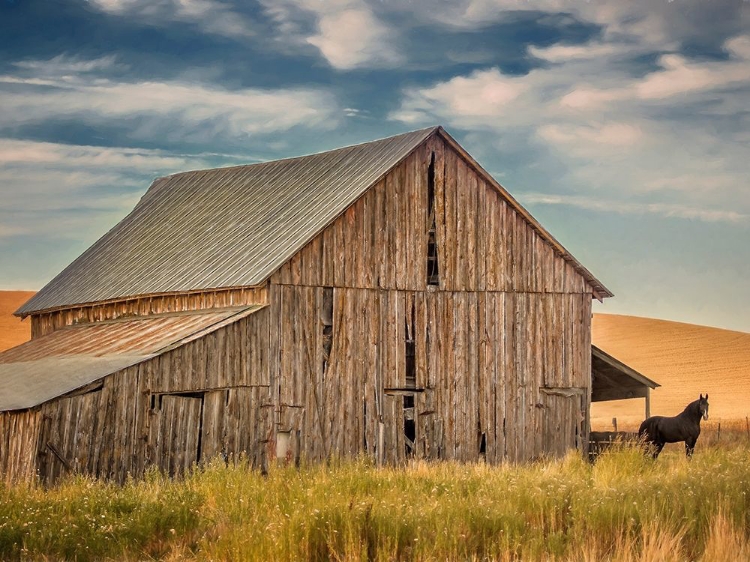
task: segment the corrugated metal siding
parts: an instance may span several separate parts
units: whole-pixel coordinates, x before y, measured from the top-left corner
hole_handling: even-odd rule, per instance
[[[259,310],[263,306],[251,306],[196,313],[180,313],[77,325],[61,329],[6,351],[0,355],[0,375],[3,391],[0,395],[0,411],[30,408],[92,382],[110,374],[160,354],[177,346],[207,334]]]
[[[176,292],[234,286],[253,286],[261,283],[387,172],[438,128],[434,127],[381,140],[309,156],[245,166],[182,173],[156,180],[133,211],[16,312],[23,315],[56,307],[114,299],[143,294]]]

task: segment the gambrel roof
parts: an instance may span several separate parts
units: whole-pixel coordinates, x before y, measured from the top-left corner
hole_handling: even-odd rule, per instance
[[[369,189],[431,136],[438,134],[492,184],[547,242],[589,282],[596,298],[613,296],[599,281],[574,258],[440,127],[432,127],[384,139],[312,155],[257,164],[179,173],[155,180],[131,213],[74,261],[15,313],[19,316],[94,302],[123,300],[130,297],[231,287],[260,285]]]

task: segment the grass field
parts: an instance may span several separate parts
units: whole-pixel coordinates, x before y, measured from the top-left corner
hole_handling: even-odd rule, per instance
[[[404,468],[377,469],[364,460],[305,468],[272,468],[266,476],[241,464],[228,467],[219,462],[196,472],[183,481],[168,481],[156,474],[120,487],[76,477],[48,490],[37,487],[0,488],[0,560],[314,560],[407,560],[644,561],[734,561],[750,559],[750,444],[743,440],[732,445],[699,446],[691,463],[680,454],[664,454],[654,462],[637,450],[626,449],[604,454],[594,466],[574,454],[561,461],[538,462],[527,466],[500,466],[414,463]]]
[[[745,420],[750,414],[750,334],[682,323],[627,316],[595,314],[593,324],[592,339],[595,344],[661,385],[652,392],[652,414],[671,416],[680,413],[688,403],[698,398],[700,393],[709,393],[710,415],[712,421]],[[637,427],[644,415],[644,399],[592,404],[592,429],[611,429],[611,417],[617,417],[619,427],[627,429]]]
[[[19,318],[13,316],[13,312],[16,310],[34,294],[34,292],[24,291],[0,291],[0,351],[16,346],[30,339],[30,322],[28,319],[22,322]]]

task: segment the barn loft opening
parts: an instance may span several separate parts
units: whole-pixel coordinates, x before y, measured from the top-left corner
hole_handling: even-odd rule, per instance
[[[320,317],[323,353],[321,369],[321,375],[325,377],[329,363],[332,346],[333,322],[333,287],[323,287],[323,296]]]
[[[435,199],[435,153],[432,152],[428,168],[427,179],[428,213],[428,233],[427,256],[427,285],[439,285],[439,269],[436,238],[436,222]]]

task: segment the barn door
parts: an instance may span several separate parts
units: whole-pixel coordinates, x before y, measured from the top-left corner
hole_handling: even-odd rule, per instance
[[[573,449],[580,449],[582,441],[581,430],[581,413],[580,408],[581,396],[577,394],[568,395],[554,394],[544,394],[545,398],[544,406],[544,453],[561,458],[569,451]]]
[[[201,422],[203,406],[203,395],[170,395],[166,394],[158,397],[160,401],[160,407],[155,464],[165,473],[171,476],[183,474],[195,463],[200,460],[201,431]]]

